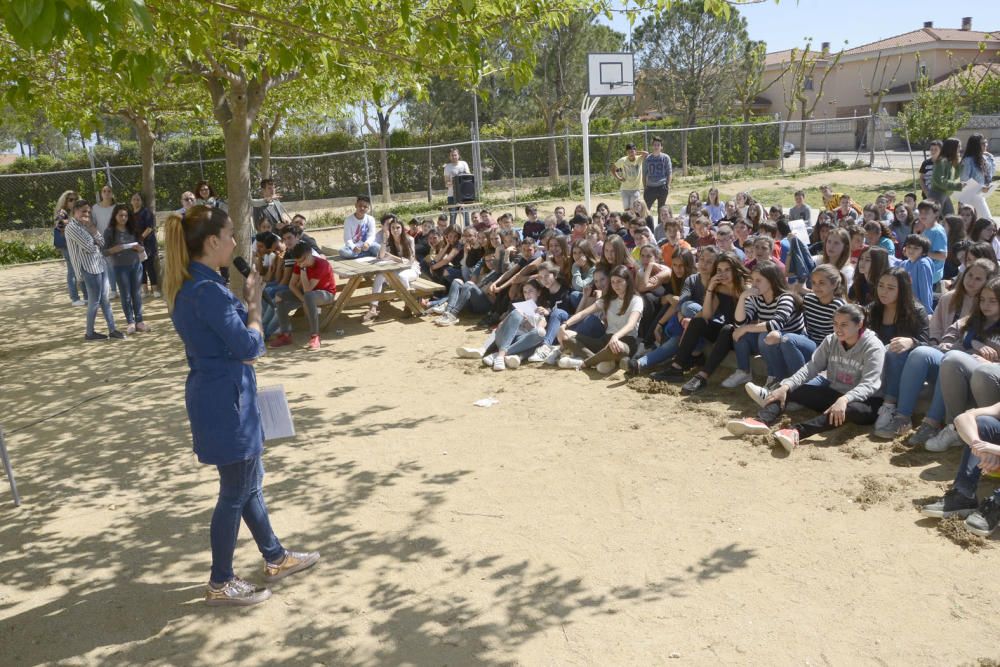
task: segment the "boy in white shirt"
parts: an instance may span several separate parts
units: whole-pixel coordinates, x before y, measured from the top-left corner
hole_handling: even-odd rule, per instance
[[[371,206],[371,200],[366,195],[358,195],[355,212],[345,218],[344,225],[344,245],[339,252],[342,258],[356,258],[368,256],[377,257],[380,247],[375,241],[376,223],[372,216],[367,214]]]

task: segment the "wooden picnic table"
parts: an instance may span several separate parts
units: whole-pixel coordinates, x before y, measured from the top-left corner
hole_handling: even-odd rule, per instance
[[[327,307],[327,312],[322,316],[320,329],[324,330],[349,306],[367,305],[372,301],[388,301],[401,300],[415,316],[424,315],[424,310],[418,297],[428,295],[442,288],[439,284],[422,278],[412,281],[409,290],[396,273],[409,267],[393,260],[364,259],[347,259],[333,253],[328,253],[328,259],[338,279],[338,292],[333,303]],[[368,293],[355,295],[355,291],[364,284],[371,284],[377,275],[383,275],[386,281],[386,288],[379,294]]]

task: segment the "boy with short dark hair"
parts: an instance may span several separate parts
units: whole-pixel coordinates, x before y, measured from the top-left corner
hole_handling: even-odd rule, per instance
[[[537,210],[537,206],[533,204],[529,204],[525,208],[526,221],[524,223],[521,230],[521,237],[537,240],[545,229],[545,223],[538,218]],[[553,218],[553,228],[555,225],[555,218]]]
[[[340,251],[340,255],[345,258],[354,258],[370,256],[377,257],[379,252],[379,245],[375,242],[376,226],[375,219],[367,213],[371,207],[371,199],[365,195],[359,195],[356,200],[354,212],[346,217],[344,221],[344,245]]]
[[[923,305],[929,317],[933,312],[933,267],[931,261],[927,256],[931,248],[931,244],[928,239],[916,234],[911,234],[905,239],[903,251],[907,259],[901,264],[910,275],[914,297]]]
[[[299,242],[291,251],[292,258],[295,262],[292,279],[289,284],[290,294],[285,294],[279,297],[278,305],[279,332],[269,346],[276,348],[292,344],[290,312],[304,303],[310,330],[309,350],[320,350],[319,321],[319,307],[331,303],[334,299],[336,288],[335,276],[331,265],[324,257],[316,256],[307,242]]]

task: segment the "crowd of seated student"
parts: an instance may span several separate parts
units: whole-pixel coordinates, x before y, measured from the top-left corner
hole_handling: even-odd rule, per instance
[[[723,389],[742,387],[759,408],[755,416],[731,421],[727,428],[735,434],[769,434],[790,451],[812,435],[850,423],[872,428],[874,437],[902,438],[935,452],[970,442],[961,436],[986,433],[997,442],[968,450],[954,490],[928,512],[973,512],[977,470],[1000,470],[1000,380],[1000,275],[997,269],[994,222],[963,205],[962,214],[943,218],[941,202],[909,192],[899,203],[891,191],[866,204],[824,186],[822,207],[814,221],[801,190],[787,214],[779,203],[768,207],[745,192],[726,202],[715,188],[704,197],[693,191],[677,216],[665,205],[652,217],[639,207],[618,214],[601,203],[592,217],[578,207],[565,232],[544,222],[537,237],[478,239],[489,255],[472,273],[451,281],[448,296],[437,305],[438,324],[454,324],[465,308],[480,316],[487,332],[481,344],[458,349],[459,356],[479,359],[497,372],[536,362],[608,374],[619,368],[660,381],[680,382],[683,395],[704,391],[730,352],[735,352],[736,369],[721,381]],[[1000,521],[1000,495],[992,505],[970,517],[970,529],[993,530]],[[923,421],[914,428],[913,419],[922,390],[933,397]],[[772,431],[784,411],[806,412],[787,428]],[[762,356],[767,377],[754,382],[752,357]],[[978,405],[974,421],[956,419]]]

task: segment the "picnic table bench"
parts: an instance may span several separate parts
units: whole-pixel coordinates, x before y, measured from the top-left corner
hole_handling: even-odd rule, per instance
[[[406,289],[404,284],[397,274],[404,266],[394,260],[378,260],[374,258],[348,259],[340,257],[335,251],[322,248],[338,279],[338,288],[335,300],[322,308],[323,312],[320,323],[321,330],[325,330],[348,307],[368,306],[372,301],[384,302],[400,300],[416,316],[424,315],[424,309],[420,303],[420,299],[443,289],[442,285],[422,277],[410,281],[410,288]],[[383,275],[386,281],[386,286],[380,294],[373,294],[371,290],[374,278],[379,275]]]

